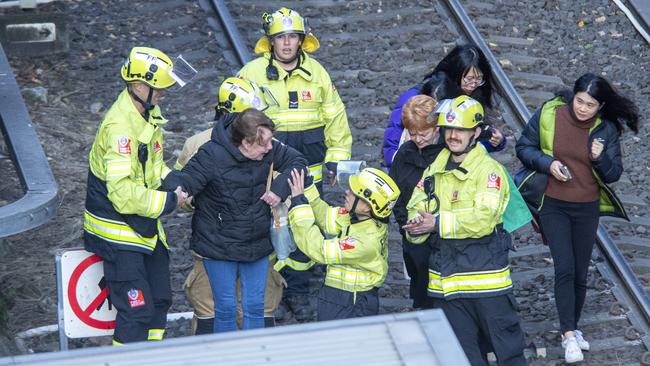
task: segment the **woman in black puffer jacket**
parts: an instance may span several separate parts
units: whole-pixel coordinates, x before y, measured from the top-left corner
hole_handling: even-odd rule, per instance
[[[298,151],[273,139],[274,124],[268,117],[254,109],[248,109],[237,115],[223,120],[215,125],[210,141],[203,145],[196,154],[181,171],[174,171],[165,179],[163,187],[182,186],[194,199],[195,211],[192,222],[191,249],[203,257],[215,301],[215,313],[214,332],[236,330],[236,278],[240,279],[242,291],[243,329],[260,328],[264,326],[263,316],[264,292],[268,267],[268,256],[274,251],[270,239],[271,214],[269,205],[274,206],[286,199],[290,192],[288,184],[289,172],[293,169],[305,169],[306,161]],[[272,183],[270,191],[265,193],[267,179],[271,165],[281,174]]]

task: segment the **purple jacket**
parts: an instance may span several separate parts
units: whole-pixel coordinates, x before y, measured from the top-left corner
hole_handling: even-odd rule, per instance
[[[389,170],[395,154],[397,152],[400,139],[404,128],[402,124],[402,108],[408,101],[412,97],[418,94],[421,84],[416,84],[398,97],[394,108],[390,116],[387,127],[384,132],[383,153],[385,164]],[[507,139],[504,139],[502,143],[497,147],[493,147],[488,141],[480,141],[489,153],[503,150],[507,143]]]

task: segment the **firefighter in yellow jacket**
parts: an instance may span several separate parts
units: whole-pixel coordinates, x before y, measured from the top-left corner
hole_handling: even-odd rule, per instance
[[[502,228],[502,218],[510,197],[510,190],[507,176],[503,166],[490,157],[484,147],[475,143],[481,131],[480,126],[483,122],[483,108],[477,101],[466,96],[461,96],[453,100],[449,111],[440,114],[438,124],[443,129],[446,147],[425,171],[421,180],[417,185],[407,206],[409,220],[404,227],[411,242],[415,244],[423,243],[432,232],[436,235],[435,246],[429,261],[429,296],[443,300],[436,302],[444,311],[472,365],[488,365],[484,346],[494,349],[499,365],[527,365],[523,353],[523,333],[520,326],[514,298],[508,260],[511,238]]]
[[[349,189],[345,190],[345,207],[331,207],[321,200],[317,190],[313,184],[305,190],[302,172],[294,171],[290,183],[292,194],[292,204],[289,214],[289,220],[294,240],[299,248],[313,260],[328,265],[324,284],[319,293],[318,304],[318,321],[377,315],[379,308],[378,289],[385,280],[388,269],[388,220],[393,207],[400,193],[399,188],[387,174],[375,168],[367,168],[357,174],[349,177]],[[335,237],[327,240],[320,231]]]
[[[113,339],[115,345],[131,342],[162,339],[165,329],[167,311],[171,303],[169,260],[165,235],[159,217],[171,212],[185,201],[187,195],[178,187],[174,193],[156,190],[170,170],[163,161],[163,134],[160,126],[166,122],[157,105],[167,89],[176,83],[172,60],[159,50],[143,47],[134,47],[122,67],[121,74],[127,85],[109,110],[100,126],[90,152],[86,202],[84,216],[84,243],[87,250],[104,258],[104,270],[110,300],[117,310],[116,326]]]
[[[310,31],[305,20],[298,12],[284,7],[271,14],[266,13],[262,14],[264,35],[259,39],[255,47],[255,53],[263,55],[245,65],[239,72],[240,76],[257,84],[268,88],[279,104],[279,108],[265,113],[276,123],[275,138],[300,151],[308,161],[310,174],[321,193],[324,163],[330,174],[331,182],[336,175],[336,166],[338,161],[350,159],[352,140],[344,105],[328,73],[319,62],[308,55],[319,48],[319,41]],[[308,286],[312,264],[300,250],[296,250],[285,263],[289,266],[281,272],[289,284],[285,292],[285,300],[298,320],[309,320],[311,312],[307,310]]]
[[[188,300],[194,309],[194,315],[192,323],[193,330],[196,335],[213,333],[214,311],[214,301],[210,284],[203,262],[203,258],[193,251],[194,266],[184,283],[184,287]],[[218,101],[216,106],[215,123],[219,123],[226,118],[234,118],[240,112],[249,108],[254,108],[264,112],[270,107],[266,96],[263,91],[253,83],[240,78],[231,77],[224,80],[219,89],[218,96]],[[275,326],[274,313],[280,303],[285,282],[281,275],[273,269],[273,258],[270,262],[265,293],[264,318],[266,327]],[[203,144],[211,139],[212,127],[194,135],[187,139],[173,169],[182,169]],[[184,207],[189,210],[193,210],[190,197]]]

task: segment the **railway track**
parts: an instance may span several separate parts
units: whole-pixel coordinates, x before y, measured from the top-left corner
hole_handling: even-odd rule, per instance
[[[480,45],[489,52],[499,91],[498,105],[511,142],[506,152],[496,155],[513,173],[518,163],[514,153],[515,138],[530,116],[529,112],[566,85],[560,76],[538,72],[539,66],[551,62],[544,58],[528,54],[528,48],[545,47],[529,36],[517,37],[500,31],[507,26],[503,16],[499,17],[500,1],[493,0],[460,2],[448,0],[421,7],[412,6],[403,1],[386,1],[370,4],[359,1],[290,1],[282,5],[298,10],[305,17],[323,46],[315,56],[329,70],[345,103],[354,137],[353,158],[367,160],[372,165],[380,165],[380,149],[384,126],[397,95],[411,86],[456,44],[470,41]],[[625,253],[636,253],[649,248],[650,240],[628,235],[612,239],[610,220],[606,218],[599,231],[598,246],[593,255],[593,264],[590,270],[590,288],[582,321],[583,327],[591,339],[593,351],[586,353],[586,362],[597,364],[609,363],[615,356],[618,364],[648,363],[648,299],[617,246],[625,249]],[[553,268],[548,247],[541,245],[541,239],[529,229],[515,235],[517,251],[511,254],[517,296],[529,346],[527,353],[530,363],[553,364],[563,361],[563,357],[553,296]],[[390,258],[391,272],[381,292],[381,312],[406,311],[411,303],[406,297],[408,282],[404,277],[400,248],[401,239],[395,226],[390,231],[391,254]],[[219,4],[221,9],[228,4],[235,25],[239,30],[247,49],[252,49],[259,34],[261,12],[274,10],[276,5],[262,1],[250,1],[245,4],[229,2]],[[650,282],[650,260],[645,257],[626,254],[636,272],[647,275],[642,278],[644,286]],[[623,195],[624,204],[633,214],[646,208],[645,202],[635,197]],[[650,225],[650,221],[634,220],[629,224],[616,220],[614,225]]]
[[[161,0],[156,2],[160,15],[156,24],[146,17],[136,18],[151,6],[147,1],[133,0],[134,10],[121,26],[125,29],[113,28],[112,20],[106,19],[108,33],[87,32],[88,42],[115,42],[105,46],[121,50],[134,42],[151,44],[166,50],[182,50],[185,57],[201,71],[190,95],[168,96],[168,116],[172,122],[165,140],[172,149],[180,149],[185,138],[209,126],[203,112],[213,101],[219,82],[239,69],[260,35],[261,13],[283,6],[296,9],[307,18],[322,47],[314,55],[329,71],[346,105],[354,140],[353,159],[364,159],[372,166],[381,166],[381,144],[387,119],[398,95],[416,83],[456,44],[466,42],[467,37],[448,7],[448,2],[395,0],[385,1],[289,0],[282,3],[257,0],[219,2],[232,16],[223,23],[214,7],[215,0],[184,1],[180,0]],[[536,107],[557,88],[565,84],[564,75],[574,75],[557,64],[560,72],[552,72],[553,61],[538,51],[549,46],[519,24],[510,24],[517,11],[517,0],[464,1],[460,4],[466,9],[517,93],[521,95],[524,107],[517,111],[507,99],[508,91],[499,100],[507,134],[511,141],[509,150],[494,156],[513,171],[519,165],[512,149],[519,129],[516,120],[523,110]],[[590,287],[583,317],[584,330],[594,350],[584,354],[588,364],[649,364],[646,316],[635,302],[605,253],[596,250],[590,270]],[[529,346],[526,352],[531,364],[559,364],[563,357],[553,296],[553,268],[548,250],[531,228],[525,228],[514,234],[517,250],[511,254],[517,296]],[[605,218],[603,232],[610,233],[646,289],[650,284],[650,221],[645,216],[647,206],[638,186],[637,172],[644,166],[632,166],[615,188],[620,192],[632,192],[621,196],[633,220],[631,224]],[[404,277],[399,234],[393,225],[390,232],[390,275],[381,290],[381,313],[409,311],[408,282]],[[173,311],[188,311],[181,284],[192,263],[186,252],[189,233],[188,215],[181,214],[167,222],[170,236],[180,249],[172,251],[174,302]],[[55,224],[77,233],[78,206],[83,204],[81,195],[78,201],[66,201]],[[118,65],[118,57],[109,58],[101,51],[101,61],[80,58],[81,70],[74,70],[84,79],[98,78],[97,65]],[[30,309],[35,314],[49,314],[37,307],[38,302],[17,299],[24,311],[14,315],[13,322],[27,321]],[[78,138],[69,131],[45,130],[46,137],[53,131],[60,134],[55,136],[82,150],[92,137]],[[243,52],[235,50],[228,36],[228,23],[232,23],[239,31]],[[48,287],[44,276],[35,278],[28,290]],[[117,11],[110,2],[98,2],[105,12]],[[73,196],[73,183],[60,184]],[[80,124],[70,127],[70,131],[83,131],[86,127]],[[75,239],[57,237],[66,246]],[[92,39],[114,31],[117,36]],[[188,329],[180,328],[174,335],[185,335]],[[117,82],[111,73],[106,84]],[[42,261],[41,267],[49,266],[49,257]],[[96,345],[101,343],[85,342],[78,346]],[[206,21],[210,27],[202,28],[199,23]],[[49,150],[48,155],[54,155],[59,150]],[[108,102],[112,95],[100,98]],[[85,176],[85,165],[79,176]]]

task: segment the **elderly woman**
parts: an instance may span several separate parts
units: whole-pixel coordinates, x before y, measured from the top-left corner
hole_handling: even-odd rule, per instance
[[[236,330],[236,280],[239,276],[242,291],[243,329],[262,328],[264,324],[264,294],[268,265],[268,256],[274,251],[270,239],[271,212],[268,205],[277,205],[289,195],[290,191],[287,181],[293,169],[304,170],[307,162],[299,152],[273,139],[274,123],[261,112],[251,108],[244,111],[234,118],[227,118],[215,125],[210,141],[203,145],[196,154],[181,171],[173,171],[165,180],[165,187],[182,186],[194,199],[195,211],[192,222],[191,249],[204,258],[204,265],[208,274],[215,304],[214,333]],[[267,177],[272,166],[280,175],[266,192]]]

